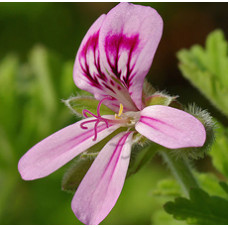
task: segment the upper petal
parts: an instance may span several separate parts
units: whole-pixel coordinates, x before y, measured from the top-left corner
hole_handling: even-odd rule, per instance
[[[149,69],[155,52],[161,37],[163,23],[161,18],[155,10],[149,7],[142,6],[125,3],[120,3],[107,14],[98,18],[88,31],[83,40],[78,51],[75,62],[73,75],[75,84],[80,88],[94,94],[95,98],[100,100],[107,96],[113,98],[109,101],[103,103],[117,113],[121,102],[124,107],[124,112],[129,111],[137,111],[142,108],[142,93],[143,81]]]
[[[20,160],[18,166],[19,171],[23,179],[27,180],[31,180],[44,177],[48,175],[56,170],[71,160],[76,156],[90,147],[97,143],[110,134],[120,126],[118,125],[111,126],[108,128],[106,128],[106,124],[102,123],[98,126],[97,131],[97,137],[96,141],[93,141],[94,133],[94,123],[89,123],[85,126],[89,129],[81,129],[80,124],[86,120],[81,120],[81,121],[66,127],[63,129],[51,135],[37,144],[28,151]],[[95,118],[89,118],[87,120],[91,120]]]
[[[135,126],[136,130],[141,134],[153,141],[165,147],[173,149],[179,148],[192,147],[202,147],[206,139],[206,134],[205,129],[202,123],[197,119],[191,115],[181,110],[169,107],[167,106],[155,105],[153,106],[149,106],[142,110],[140,114],[140,118],[138,122]]]
[[[138,109],[142,109],[142,91],[144,78],[148,72],[161,37],[163,28],[163,20],[154,8],[126,3],[120,3],[108,13],[100,29],[99,46],[102,64],[102,67],[110,73],[110,78],[114,78],[112,87],[115,91],[119,90],[118,94],[120,98],[126,89]]]
[[[100,152],[82,181],[77,190],[72,201],[72,209],[78,219],[82,222],[86,224],[99,224],[108,214],[115,204],[119,196],[123,186],[129,163],[133,132],[122,132],[117,135],[105,145],[105,146]]]
[[[100,58],[100,51],[98,46],[99,40],[100,29],[106,16],[107,15],[101,15],[94,23],[90,28],[86,34],[81,44],[77,53],[75,62],[74,67],[73,76],[75,84],[81,89],[85,90],[93,94],[97,100],[101,100],[105,97],[109,96],[111,99],[107,101],[104,101],[104,104],[114,111],[118,113],[120,102],[117,97],[116,98],[117,93],[113,87],[112,82],[110,85],[110,75],[106,71],[101,69],[102,68]],[[136,109],[127,92],[126,93],[125,98],[121,102],[124,106],[126,110]]]

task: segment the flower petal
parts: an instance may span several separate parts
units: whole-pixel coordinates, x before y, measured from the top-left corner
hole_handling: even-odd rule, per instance
[[[102,64],[104,69],[109,72],[112,82],[109,82],[109,86],[113,84],[112,89],[118,92],[119,100],[123,99],[126,89],[139,110],[143,108],[142,101],[142,91],[144,79],[150,68],[153,58],[161,37],[163,28],[163,20],[154,8],[126,3],[120,3],[108,13],[100,29],[99,46]]]
[[[129,163],[133,132],[122,132],[114,137],[112,140],[110,140],[100,152],[82,181],[77,190],[72,201],[72,209],[78,219],[82,222],[86,224],[99,224],[108,214],[115,204],[119,196],[123,186]]]
[[[113,94],[110,88],[106,85],[106,81],[108,81],[108,77],[107,73],[102,71],[101,69],[100,56],[100,52],[98,47],[98,43],[100,28],[106,16],[107,15],[101,15],[94,23],[90,28],[84,38],[78,50],[74,66],[73,76],[75,84],[81,89],[89,92],[93,94],[97,100],[101,100],[105,97],[110,96],[110,97],[114,103],[114,107],[111,102],[112,101],[104,102],[104,104],[116,112],[118,111],[119,103],[116,99],[111,96]]]
[[[151,140],[165,147],[173,149],[179,148],[192,147],[199,147],[203,146],[206,138],[206,134],[205,129],[202,123],[197,119],[191,115],[181,110],[165,106],[157,105],[149,106],[142,110],[140,114],[140,120],[136,123],[135,128],[138,132],[146,137]]]
[[[99,77],[106,81],[106,76],[101,73],[100,70],[100,62],[98,46],[98,41],[100,28],[103,22],[106,15],[101,15],[94,23],[90,28],[83,39],[78,51],[75,62],[73,75],[75,84],[80,88],[94,94],[99,90],[97,89],[102,89],[102,85],[100,84]]]
[[[143,81],[150,67],[152,60],[161,37],[163,23],[161,18],[155,10],[149,7],[142,6],[125,3],[120,3],[107,14],[98,18],[88,31],[81,44],[76,57],[74,68],[74,83],[80,88],[93,94],[98,101],[108,96],[112,99],[109,101],[103,103],[117,113],[120,103],[123,104],[124,112],[129,111],[137,111],[142,108],[142,93]]]
[[[24,180],[31,180],[44,177],[48,175],[56,170],[65,164],[79,154],[92,146],[97,143],[110,134],[120,126],[118,124],[114,125],[107,128],[105,123],[100,123],[97,129],[97,137],[96,141],[93,141],[94,133],[94,123],[89,123],[85,126],[89,129],[81,129],[80,124],[86,120],[84,119],[76,123],[66,127],[63,129],[51,135],[37,144],[28,151],[20,160],[18,166],[19,171],[21,175]],[[94,118],[87,118],[86,121],[96,119]]]
[[[106,16],[102,14],[95,22],[90,28],[84,38],[81,44],[76,57],[74,68],[73,76],[75,84],[81,89],[85,90],[93,94],[97,100],[101,100],[105,97],[110,96],[110,101],[104,101],[104,104],[113,110],[113,111],[118,112],[119,106],[121,102],[124,106],[125,110],[137,110],[130,97],[127,90],[125,89],[126,93],[123,100],[119,101],[117,97],[117,93],[113,87],[114,83],[113,79],[110,82],[110,75],[106,71],[101,69],[102,68],[100,58],[100,51],[98,47],[99,33],[104,20]]]

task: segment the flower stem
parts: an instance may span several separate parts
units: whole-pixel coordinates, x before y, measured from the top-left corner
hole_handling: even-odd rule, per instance
[[[190,189],[194,187],[199,187],[198,183],[193,174],[188,160],[174,157],[169,151],[160,151],[160,153],[164,160],[167,164],[174,176],[179,183],[184,193],[188,196],[189,194]]]

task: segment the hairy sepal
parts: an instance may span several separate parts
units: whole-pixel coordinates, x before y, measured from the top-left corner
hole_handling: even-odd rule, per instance
[[[176,101],[176,98],[179,96],[170,96],[167,94],[163,92],[155,92],[154,94],[150,96],[145,99],[145,106],[157,105],[172,106],[172,103]]]
[[[70,110],[79,117],[83,117],[82,111],[85,109],[86,109],[92,112],[92,113],[96,113],[97,111],[97,107],[99,103],[100,102],[93,97],[89,96],[75,96],[77,97],[72,97],[66,100],[63,100],[63,101]],[[100,108],[100,114],[103,115],[114,115],[114,112],[106,106],[103,103]]]

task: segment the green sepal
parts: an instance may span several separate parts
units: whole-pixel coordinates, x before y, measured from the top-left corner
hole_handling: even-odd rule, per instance
[[[63,100],[63,101],[67,106],[70,110],[78,116],[81,117],[83,116],[82,113],[83,110],[86,109],[95,114],[96,116],[97,112],[97,107],[99,103],[100,102],[93,97],[89,96],[79,96],[77,97],[72,97],[66,100]],[[103,104],[102,104],[100,108],[100,114],[103,115],[114,115],[115,113],[113,111]]]
[[[150,96],[154,94],[155,92],[156,94],[156,90],[152,85],[152,84],[145,79],[143,85],[143,102],[145,102],[144,98],[145,99]]]
[[[145,165],[150,162],[160,147],[161,146],[148,140],[144,137],[140,140],[144,140],[143,144],[139,142],[133,145],[131,153],[131,157],[127,174],[127,177],[129,177],[137,172]]]
[[[170,96],[159,92],[157,93],[156,93],[150,96],[145,99],[145,104],[146,106],[157,105],[162,105],[167,106],[171,105],[171,103],[175,101],[177,97],[175,96]]]
[[[96,158],[95,154],[94,156],[90,155],[91,156],[87,156],[83,155],[85,156],[79,156],[75,159],[73,163],[67,171],[63,177],[62,182],[62,190],[71,192],[75,192],[83,178],[92,164],[95,158]]]

